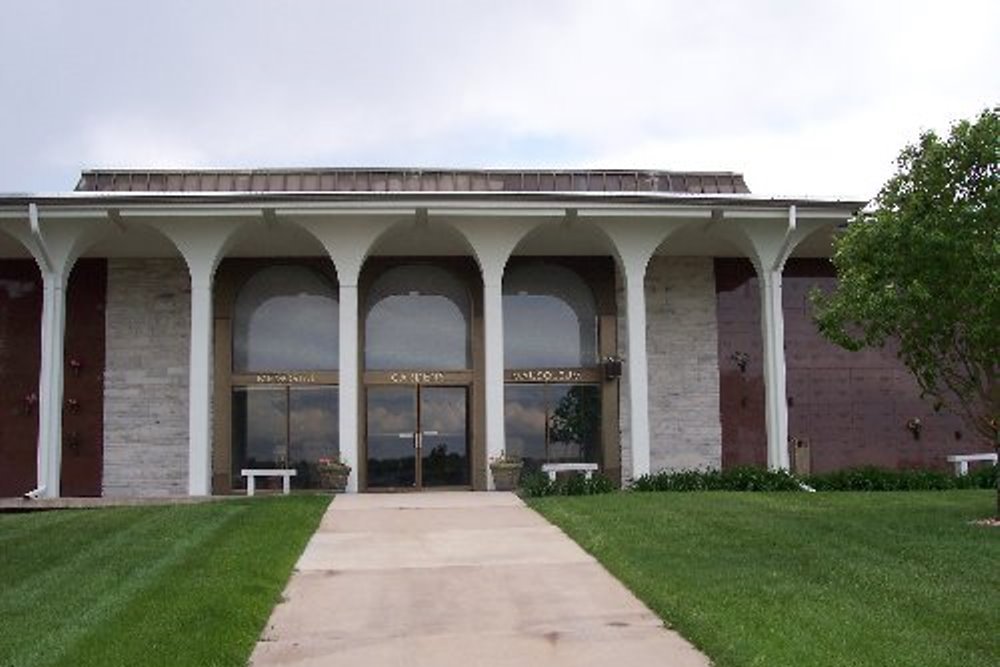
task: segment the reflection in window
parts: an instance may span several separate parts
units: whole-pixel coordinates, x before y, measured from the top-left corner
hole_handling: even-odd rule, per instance
[[[232,478],[235,486],[241,486],[246,480],[239,475],[242,468],[295,468],[298,474],[291,480],[294,488],[317,488],[320,482],[317,466],[319,459],[336,457],[339,453],[338,408],[338,389],[333,386],[287,387],[237,387],[233,389],[232,402]]]
[[[506,450],[509,455],[522,458],[526,469],[537,469],[545,462],[598,462],[600,441],[600,389],[598,385],[557,385],[507,384],[505,390],[505,416]]]
[[[396,370],[419,369],[460,370],[471,367],[468,328],[470,309],[469,296],[463,284],[451,273],[438,267],[423,265],[406,265],[393,268],[382,274],[371,287],[367,301],[368,308],[365,320],[365,365],[367,370]]]
[[[338,366],[338,301],[335,286],[314,270],[300,266],[272,266],[259,271],[246,282],[236,299],[233,323],[233,369],[238,372],[324,370],[336,370]]]
[[[597,362],[597,317],[595,301],[591,289],[577,273],[565,267],[544,263],[534,263],[510,269],[504,277],[503,290],[503,306],[505,365],[508,369],[529,368],[594,367]]]

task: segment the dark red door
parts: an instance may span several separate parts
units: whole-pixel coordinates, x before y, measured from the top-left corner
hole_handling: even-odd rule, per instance
[[[102,488],[103,442],[103,378],[105,359],[105,308],[107,279],[106,261],[101,259],[82,259],[77,262],[69,281],[67,300],[64,370],[63,436],[61,479],[61,496],[100,496]]]
[[[0,264],[0,497],[20,496],[36,486],[36,447],[38,423],[38,388],[40,357],[40,327],[42,303],[41,276],[33,259],[1,259]]]

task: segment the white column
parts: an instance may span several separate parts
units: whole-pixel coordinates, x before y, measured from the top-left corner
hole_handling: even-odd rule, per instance
[[[650,472],[650,456],[648,394],[648,379],[646,325],[646,310],[644,288],[646,260],[626,260],[623,273],[625,282],[626,299],[627,354],[630,415],[629,415],[632,462],[631,477],[635,479]]]
[[[189,496],[211,495],[211,445],[212,321],[212,270],[191,272],[191,318],[189,388]]]
[[[488,461],[505,451],[504,390],[504,355],[501,275],[484,276],[484,306],[485,390],[486,420],[487,480],[488,488],[492,490],[494,486]]]
[[[37,463],[37,486],[45,487],[44,496],[54,498],[60,495],[62,435],[63,373],[65,317],[65,274],[45,271],[43,275],[43,303],[41,329],[41,363],[39,383]]]
[[[359,467],[358,444],[359,437],[358,418],[359,371],[358,354],[358,288],[356,284],[347,284],[341,283],[339,289],[339,440],[341,459],[351,467],[351,473],[348,480],[347,492],[358,492]]]
[[[758,270],[760,282],[762,315],[763,355],[768,468],[789,470],[788,436],[788,416],[786,398],[786,372],[782,300],[782,270]]]

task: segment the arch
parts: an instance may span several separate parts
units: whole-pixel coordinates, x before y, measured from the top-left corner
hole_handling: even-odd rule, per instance
[[[306,266],[278,264],[259,269],[242,285],[236,297],[233,312],[233,371],[243,373],[274,371],[337,370],[339,357],[339,302],[336,287],[316,271]]]
[[[403,370],[416,369],[461,370],[471,368],[472,356],[470,331],[472,299],[464,282],[452,272],[440,266],[423,263],[408,263],[389,268],[376,277],[365,298],[364,317],[364,365],[367,370]]]

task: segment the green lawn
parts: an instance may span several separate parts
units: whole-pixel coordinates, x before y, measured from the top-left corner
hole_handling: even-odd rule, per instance
[[[298,557],[330,500],[325,496],[291,496],[214,502],[202,504],[40,512],[27,514],[0,514],[0,667],[152,665],[244,665]]]
[[[995,497],[992,491],[884,493],[619,493],[605,496],[540,498],[528,502],[580,543],[664,619],[715,660],[717,667],[837,666],[994,667],[1000,664],[1000,529],[970,526],[967,520],[991,515]]]

